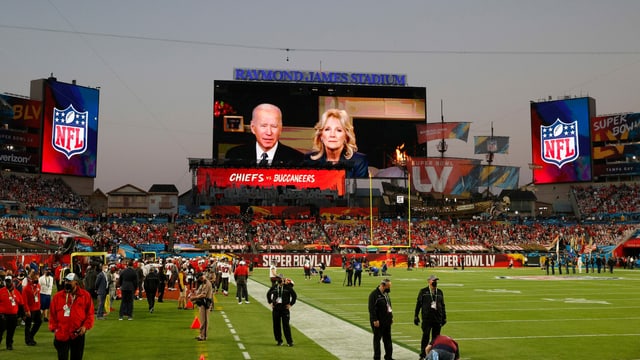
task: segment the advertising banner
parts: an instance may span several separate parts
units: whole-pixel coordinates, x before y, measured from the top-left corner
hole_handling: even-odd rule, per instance
[[[0,95],[0,163],[8,168],[28,172],[37,172],[40,165],[41,133],[41,128],[40,124],[42,115],[42,106],[41,102],[7,95]]]
[[[200,193],[207,193],[211,187],[218,188],[239,187],[265,187],[292,186],[298,189],[309,189],[314,188],[322,190],[327,190],[336,191],[338,195],[342,196],[345,192],[345,170],[339,170],[291,169],[279,168],[204,168],[202,167],[197,169],[197,185]]]
[[[444,123],[436,123],[420,124],[416,126],[418,135],[418,143],[425,143],[429,141],[445,139],[458,139],[467,142],[471,122],[446,122]]]
[[[408,260],[408,255],[388,252],[382,253],[352,254],[295,253],[241,254],[245,261],[253,261],[257,267],[269,267],[272,262],[279,268],[301,267],[308,256],[312,267],[318,267],[323,261],[327,266],[336,267],[341,267],[344,260],[350,261],[354,259],[366,259],[369,267],[374,266],[380,268],[385,263],[388,267],[388,271],[392,272],[396,269],[402,269],[406,271]],[[443,267],[448,268],[461,267],[463,262],[465,267],[508,267],[512,261],[514,267],[523,267],[524,257],[520,254],[419,254],[414,256],[417,266],[423,268],[429,261],[437,267]]]
[[[474,154],[484,154],[491,153],[508,154],[509,146],[509,137],[503,136],[474,136]]]

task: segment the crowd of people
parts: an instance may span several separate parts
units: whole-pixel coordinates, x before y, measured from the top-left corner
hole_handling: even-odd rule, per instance
[[[493,221],[459,220],[421,220],[413,221],[410,229],[407,220],[395,219],[375,219],[372,230],[369,219],[333,219],[308,217],[301,219],[273,219],[253,215],[249,220],[242,216],[213,217],[199,223],[185,218],[170,227],[168,223],[147,223],[130,221],[120,218],[116,221],[99,221],[100,217],[79,218],[62,217],[55,219],[37,216],[21,217],[0,217],[0,238],[22,241],[36,241],[62,247],[66,238],[58,233],[45,230],[47,226],[55,225],[73,229],[91,236],[96,250],[111,251],[120,244],[126,244],[136,247],[141,244],[158,243],[180,243],[210,245],[240,245],[246,252],[273,245],[308,244],[327,244],[337,251],[340,245],[408,245],[409,241],[416,246],[445,245],[481,245],[488,249],[508,245],[547,245],[559,237],[567,242],[588,242],[597,246],[614,245],[635,228],[632,222],[610,222],[588,223],[569,220],[550,222],[544,220],[509,223]],[[36,209],[40,207],[78,210],[85,214],[89,213],[85,202],[70,189],[63,181],[9,174],[1,176],[0,199],[20,202],[25,208]],[[637,214],[640,208],[640,185],[574,186],[573,191],[581,214],[586,217],[601,214]]]
[[[621,184],[619,185],[597,186],[590,185],[588,186],[576,186],[572,188],[575,197],[582,215],[588,217],[592,216],[597,217],[602,214],[636,214],[640,213],[640,184]]]

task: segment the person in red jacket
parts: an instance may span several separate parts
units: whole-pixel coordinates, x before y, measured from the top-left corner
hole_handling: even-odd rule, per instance
[[[35,346],[36,344],[34,338],[42,323],[39,279],[38,274],[34,271],[32,271],[29,276],[29,280],[27,285],[23,286],[22,295],[24,303],[25,315],[25,343],[29,346]]]
[[[238,304],[242,304],[243,296],[245,300],[245,303],[249,304],[249,299],[247,286],[247,282],[249,275],[249,269],[244,260],[239,262],[239,263],[234,272],[234,278],[236,282],[237,288],[237,292],[236,296],[238,300]]]
[[[58,354],[58,359],[69,359],[69,353],[73,360],[82,359],[84,349],[86,332],[94,326],[94,305],[91,295],[85,290],[78,285],[79,277],[74,273],[69,273],[65,278],[64,291],[58,292],[53,297],[50,308],[49,329],[54,332],[54,345]]]
[[[13,339],[17,323],[19,306],[23,304],[21,294],[14,287],[12,277],[8,275],[4,277],[5,286],[0,289],[0,344],[5,331],[7,332],[6,341],[6,346],[7,350],[13,350]]]
[[[438,359],[441,360],[460,360],[460,355],[458,343],[450,337],[445,335],[437,335],[429,344],[425,349],[425,353],[427,354],[426,360]]]

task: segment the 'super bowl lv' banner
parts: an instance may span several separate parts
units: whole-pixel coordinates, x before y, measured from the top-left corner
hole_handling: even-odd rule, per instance
[[[344,260],[350,261],[354,259],[360,260],[365,259],[370,267],[374,266],[380,268],[386,263],[389,273],[396,269],[407,269],[408,255],[388,252],[383,252],[377,253],[354,253],[346,255],[323,253],[281,253],[247,254],[240,255],[248,262],[252,261],[258,267],[269,267],[273,262],[278,268],[301,267],[307,258],[312,267],[317,267],[322,263],[329,267],[341,267]],[[418,255],[412,255],[418,267],[424,267],[426,262],[430,262],[436,267],[461,267],[464,262],[464,267],[507,267],[511,264],[515,267],[523,267],[524,257],[520,254],[422,254]]]

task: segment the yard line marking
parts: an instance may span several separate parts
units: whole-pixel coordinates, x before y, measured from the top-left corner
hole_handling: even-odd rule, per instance
[[[241,350],[245,350],[245,346],[241,341],[240,343],[240,338],[237,334],[237,331],[236,331],[227,315],[224,311],[220,311],[221,315],[225,322],[226,322],[230,332],[239,349]],[[242,354],[244,359],[248,360],[251,359],[249,352],[243,351]]]

